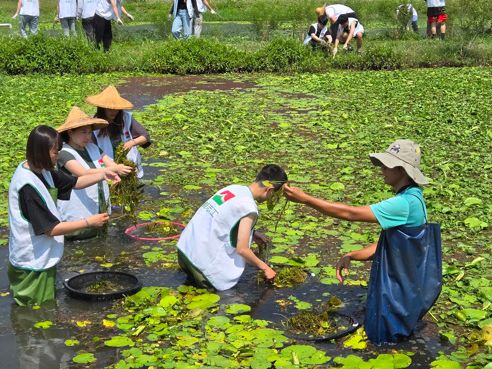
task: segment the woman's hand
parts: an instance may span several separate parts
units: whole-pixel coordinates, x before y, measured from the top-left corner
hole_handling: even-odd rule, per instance
[[[111,170],[115,171],[118,175],[123,176],[121,175],[125,176],[131,173],[133,169],[131,166],[123,165],[125,164],[116,164],[114,168],[111,168]]]
[[[106,223],[108,222],[109,218],[109,214],[107,213],[102,213],[100,214],[96,214],[86,218],[85,219],[88,227],[101,227]]]
[[[121,179],[118,174],[111,170],[112,169],[107,169],[104,173],[104,179],[108,181],[112,181],[117,182],[121,181]]]
[[[283,192],[285,197],[290,201],[301,203],[305,203],[308,196],[308,195],[303,192],[300,188],[295,187],[291,187],[286,184],[283,187]]]
[[[131,140],[130,140],[124,143],[124,147],[123,145],[125,151],[127,151],[131,149],[133,147],[137,145],[134,139],[133,139]]]

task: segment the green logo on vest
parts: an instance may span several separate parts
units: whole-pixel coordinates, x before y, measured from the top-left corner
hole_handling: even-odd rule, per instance
[[[235,195],[231,192],[227,190],[225,191],[223,191],[217,194],[212,197],[212,200],[218,204],[219,206],[231,199],[235,197]]]

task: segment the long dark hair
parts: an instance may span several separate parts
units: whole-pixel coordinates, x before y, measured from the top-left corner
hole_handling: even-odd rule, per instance
[[[121,135],[123,128],[124,124],[123,117],[123,110],[120,110],[116,116],[113,122],[109,121],[106,115],[106,108],[97,107],[97,111],[96,112],[95,117],[103,119],[108,121],[109,125],[99,130],[98,136],[104,137],[109,135],[110,138],[113,139]]]
[[[53,164],[50,155],[50,150],[56,145],[58,150],[60,150],[62,144],[58,132],[51,127],[44,125],[39,125],[32,130],[28,138],[26,148],[26,158],[31,169],[38,171],[44,169],[49,170],[53,169]]]

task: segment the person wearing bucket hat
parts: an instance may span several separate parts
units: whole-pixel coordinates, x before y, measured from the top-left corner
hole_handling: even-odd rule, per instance
[[[117,175],[109,171],[74,177],[55,169],[61,144],[58,132],[50,127],[41,124],[33,129],[28,138],[26,148],[26,160],[19,164],[11,180],[8,193],[9,243],[9,260],[8,275],[13,298],[18,305],[40,304],[55,298],[55,286],[56,266],[62,258],[64,246],[64,235],[88,227],[102,227],[110,218],[107,213],[96,214],[70,221],[61,221],[60,213],[56,205],[56,200],[69,200],[72,189],[84,188],[101,181],[117,179]]]
[[[121,97],[117,89],[112,84],[96,95],[88,96],[84,101],[98,108],[95,117],[108,121],[109,125],[103,128],[95,130],[93,138],[95,143],[101,148],[106,155],[113,159],[117,147],[121,142],[127,152],[127,159],[135,163],[137,170],[137,177],[141,178],[144,174],[141,162],[142,159],[137,147],[141,145],[144,149],[151,144],[150,137],[147,131],[136,121],[128,110],[133,108],[133,104],[129,101]]]
[[[127,175],[132,169],[131,167],[116,163],[103,152],[98,146],[91,142],[93,129],[105,128],[109,124],[103,119],[90,117],[78,107],[74,106],[63,124],[57,129],[64,143],[58,158],[58,167],[65,172],[76,177],[88,174],[112,172],[122,175]],[[58,200],[57,205],[60,212],[62,221],[69,221],[86,217],[95,214],[110,211],[109,200],[109,188],[106,180],[83,189],[73,190],[69,200]],[[65,236],[71,239],[84,239],[97,236],[97,228],[87,228]]]
[[[373,260],[366,312],[366,332],[370,340],[376,343],[395,342],[410,335],[413,331],[418,321],[432,305],[439,294],[441,285],[440,262],[440,231],[432,229],[433,224],[427,224],[427,213],[421,186],[428,184],[428,180],[420,170],[421,151],[419,145],[410,140],[402,139],[392,143],[385,152],[370,154],[369,157],[373,164],[380,167],[385,184],[390,185],[395,193],[393,197],[369,206],[352,206],[340,203],[326,201],[309,195],[297,187],[284,186],[284,193],[287,199],[304,204],[329,216],[345,220],[378,223],[382,229],[379,241],[360,250],[350,252],[341,257],[336,266],[336,275],[341,284],[344,280],[344,274],[348,269],[351,260]],[[423,236],[418,240],[406,234],[428,235],[428,228],[431,233],[428,238]],[[427,243],[418,248],[415,244],[407,245],[410,241],[417,243],[422,241]]]

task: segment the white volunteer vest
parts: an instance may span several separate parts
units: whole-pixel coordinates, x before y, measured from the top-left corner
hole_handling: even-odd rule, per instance
[[[312,39],[311,35],[312,34],[308,33],[303,42],[304,45],[308,45]],[[323,28],[320,33],[319,37],[322,38],[324,37],[328,29],[326,28],[328,27],[323,27]],[[318,32],[318,23],[315,23],[310,26],[314,26],[316,35]]]
[[[77,15],[77,4],[76,0],[59,0],[59,15],[58,15],[60,19],[65,18],[75,18]]]
[[[182,233],[177,244],[178,248],[196,268],[200,270],[210,283],[218,290],[226,290],[236,285],[245,268],[245,259],[237,254],[231,232],[237,227],[240,220],[250,214],[258,215],[258,209],[251,192],[247,186],[231,185],[220,190],[200,207]],[[252,235],[249,242],[251,246]]]
[[[19,191],[25,185],[31,185],[39,194],[46,204],[51,213],[55,216],[60,219],[60,214],[48,190],[41,180],[30,170],[22,166],[26,162],[22,162],[17,168],[12,178],[9,188],[9,209],[8,207],[10,235],[9,236],[9,261],[15,267],[29,270],[40,271],[45,270],[57,264],[60,260],[63,254],[64,242],[64,236],[35,235],[33,228],[29,222],[23,217],[19,203]],[[43,170],[43,176],[50,186],[54,188],[54,183],[51,175],[49,171]]]
[[[82,189],[73,189],[71,192],[70,200],[58,200],[57,205],[60,212],[62,221],[76,221],[99,213],[99,198],[98,183]],[[101,168],[101,163],[98,161],[101,159],[101,155],[98,146],[92,143],[90,143],[85,147],[90,157],[96,168]],[[91,168],[78,152],[69,145],[65,143],[61,151],[65,151],[73,155],[79,164],[86,169],[91,169]],[[103,181],[102,183],[105,199],[108,206],[108,211],[110,214],[109,197],[109,188],[107,182]]]
[[[78,3],[78,14],[81,19],[86,19],[94,17],[97,5],[98,5],[98,0],[79,0]]]
[[[39,16],[40,13],[39,8],[39,1],[37,0],[22,0],[21,4],[21,8],[19,14],[22,15],[35,16]]]
[[[98,145],[104,153],[114,160],[114,153],[112,144],[109,135],[105,136],[99,136],[99,130],[95,130],[94,133]],[[133,146],[127,154],[126,158],[134,163],[135,163],[137,171],[137,177],[142,178],[144,174],[141,156],[138,150],[137,146]],[[129,141],[133,139],[130,128],[131,128],[132,114],[127,111],[123,111],[123,132],[121,135],[121,141],[125,142]]]

